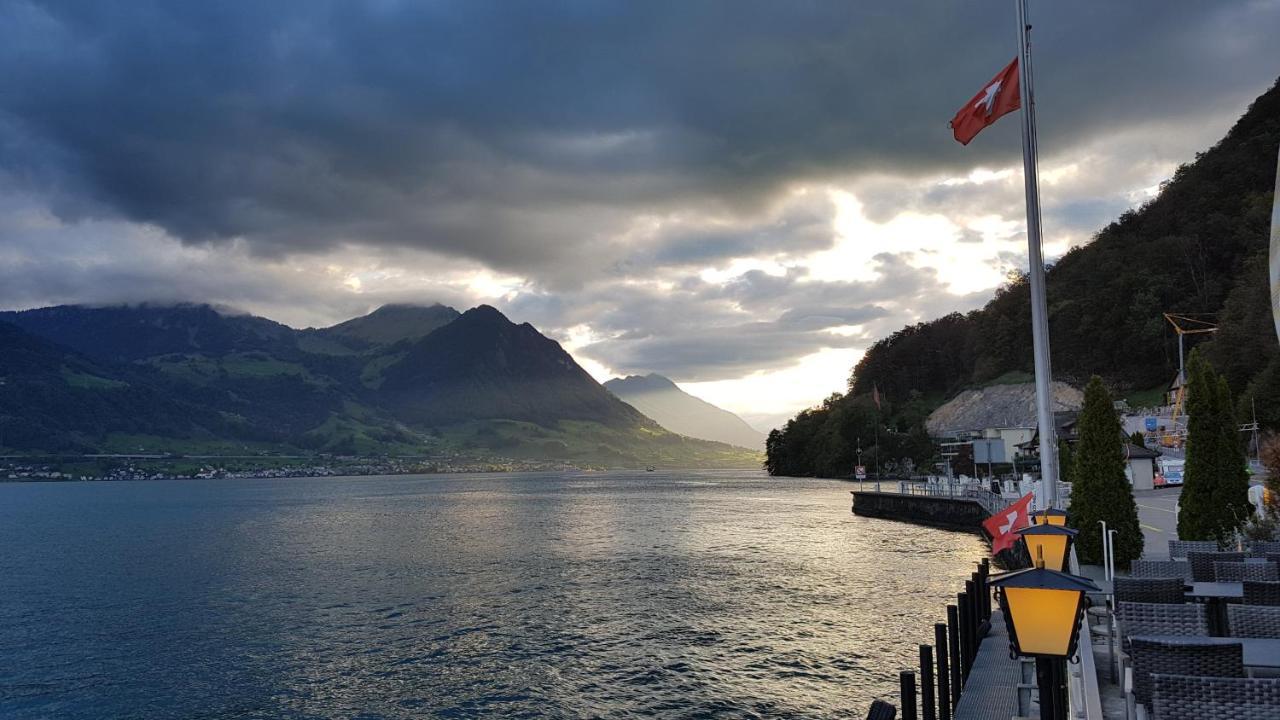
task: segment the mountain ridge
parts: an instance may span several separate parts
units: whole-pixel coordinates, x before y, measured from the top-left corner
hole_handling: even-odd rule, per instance
[[[736,415],[684,391],[676,383],[661,375],[651,373],[647,375],[633,375],[606,381],[604,387],[668,430],[687,436],[726,443],[750,449],[763,448],[765,436]]]
[[[461,314],[445,306],[393,306],[326,328],[297,330],[267,319],[195,303],[147,305],[63,306],[0,313],[0,346],[12,366],[0,385],[0,448],[31,451],[136,452],[149,448],[186,451],[243,447],[255,452],[285,451],[303,453],[481,456],[633,467],[660,461],[666,464],[752,466],[760,460],[729,446],[676,436],[609,393],[552,340],[527,323],[517,325],[492,306],[480,306]]]

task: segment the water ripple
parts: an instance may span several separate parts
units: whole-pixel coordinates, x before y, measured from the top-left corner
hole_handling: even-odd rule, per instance
[[[861,718],[871,698],[894,692],[897,670],[907,668],[983,549],[974,537],[851,516],[846,485],[829,481],[769,479],[754,473],[437,476],[266,481],[0,485],[0,675],[0,716],[7,718],[588,718]]]

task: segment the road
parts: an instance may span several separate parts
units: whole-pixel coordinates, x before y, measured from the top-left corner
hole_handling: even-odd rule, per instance
[[[1177,539],[1177,507],[1181,491],[1181,486],[1167,489],[1135,491],[1134,496],[1138,506],[1139,520],[1145,539],[1143,558],[1157,560],[1168,559],[1168,540]]]

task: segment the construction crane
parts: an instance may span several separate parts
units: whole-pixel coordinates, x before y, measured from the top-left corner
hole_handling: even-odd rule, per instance
[[[1215,333],[1218,328],[1216,323],[1203,318],[1213,317],[1213,314],[1182,314],[1165,312],[1163,316],[1173,327],[1178,337],[1179,357],[1179,367],[1172,407],[1172,422],[1175,429],[1184,406],[1187,380],[1185,369],[1185,352],[1184,337],[1188,335]]]

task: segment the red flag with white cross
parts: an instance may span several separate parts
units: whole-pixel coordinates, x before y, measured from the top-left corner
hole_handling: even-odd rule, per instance
[[[992,539],[992,549],[993,555],[1013,546],[1018,538],[1016,531],[1030,524],[1029,515],[1031,501],[1034,497],[1033,493],[1029,493],[1013,504],[994,514],[983,522],[983,526]]]
[[[955,139],[966,146],[981,130],[993,123],[1000,117],[1020,108],[1019,62],[1016,58],[998,74],[977,94],[958,111],[950,123]]]

